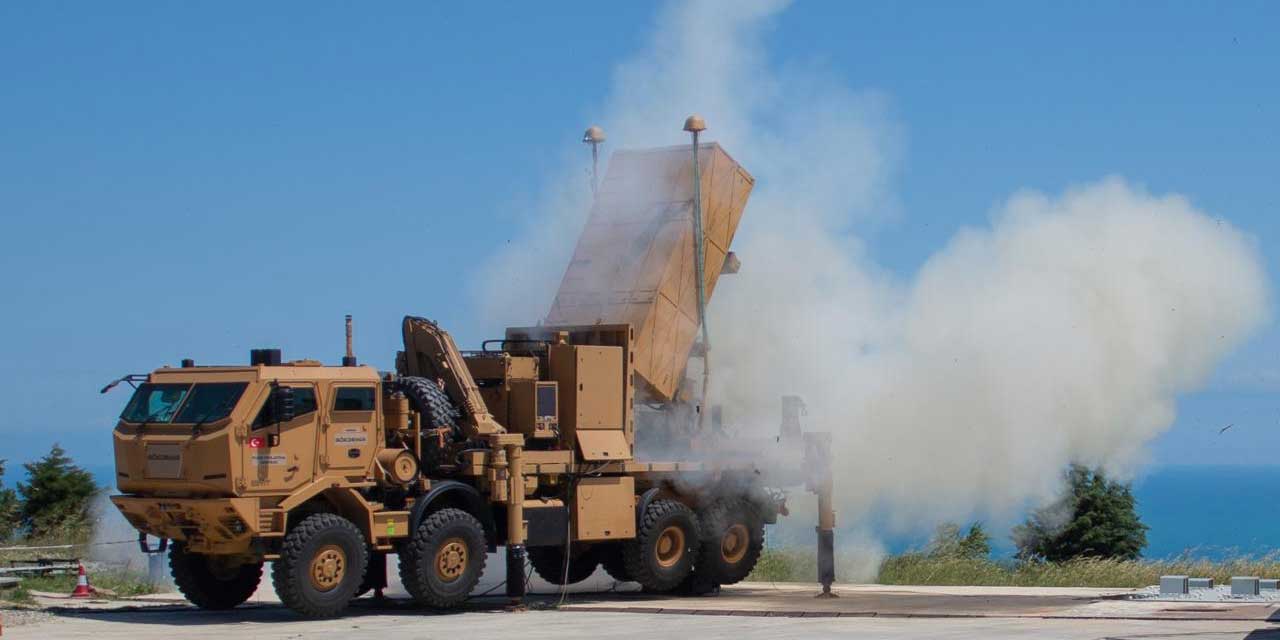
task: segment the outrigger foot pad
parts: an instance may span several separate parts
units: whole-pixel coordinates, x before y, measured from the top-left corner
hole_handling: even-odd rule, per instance
[[[506,545],[506,594],[513,604],[521,604],[526,593],[525,576],[525,568],[527,553],[525,545]]]
[[[831,598],[838,597],[830,590],[835,578],[834,545],[834,530],[818,528],[818,575],[819,581],[823,588],[822,593],[817,597],[824,598]]]

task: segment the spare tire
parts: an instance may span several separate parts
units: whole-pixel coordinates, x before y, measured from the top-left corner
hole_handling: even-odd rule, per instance
[[[397,379],[397,389],[405,394],[412,408],[421,414],[425,422],[424,429],[447,427],[456,433],[460,419],[460,412],[456,409],[446,393],[435,381],[421,377],[404,376]]]
[[[423,430],[443,428],[447,430],[446,441],[452,442],[458,440],[461,432],[459,428],[460,414],[442,388],[433,380],[421,377],[404,376],[397,379],[396,388],[406,396],[412,409],[419,413],[423,422]],[[423,473],[430,474],[436,473],[441,465],[450,464],[444,459],[445,452],[439,449],[439,439],[435,437],[428,437],[424,432],[421,465]]]

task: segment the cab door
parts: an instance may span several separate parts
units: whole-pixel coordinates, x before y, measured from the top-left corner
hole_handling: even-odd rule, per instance
[[[319,422],[317,391],[313,384],[281,384],[294,390],[294,418],[286,422],[280,422],[274,414],[273,388],[268,386],[258,401],[259,408],[242,445],[244,478],[249,491],[288,492],[312,481],[315,474],[315,457],[314,444]]]
[[[328,416],[322,430],[322,471],[333,471],[349,475],[361,474],[371,466],[377,433],[378,399],[377,388],[371,383],[349,383],[335,382],[330,386]]]

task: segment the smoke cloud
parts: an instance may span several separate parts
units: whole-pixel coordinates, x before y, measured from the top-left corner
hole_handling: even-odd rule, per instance
[[[602,118],[612,149],[686,143],[678,125],[695,110],[708,120],[706,138],[718,141],[758,179],[733,247],[743,260],[742,273],[722,279],[709,306],[713,373],[712,402],[723,404],[726,424],[776,434],[781,394],[801,394],[809,407],[806,428],[833,431],[842,521],[852,523],[873,508],[883,509],[904,527],[927,531],[941,519],[1000,515],[1053,498],[1069,461],[1102,466],[1124,475],[1143,463],[1147,444],[1173,423],[1176,397],[1203,384],[1218,362],[1269,318],[1268,286],[1256,246],[1244,234],[1175,194],[1152,194],[1118,176],[1078,185],[1059,194],[1017,192],[990,214],[988,225],[960,231],[907,282],[871,262],[856,231],[870,221],[900,215],[890,190],[903,136],[884,95],[854,89],[821,68],[779,64],[768,56],[765,37],[784,1],[672,4],[660,13],[647,48],[618,66]],[[481,289],[493,303],[480,309],[495,326],[530,324],[545,315],[576,238],[562,230],[580,228],[590,202],[579,149],[531,220],[529,236],[496,257]],[[514,276],[527,306],[510,304]]]
[[[1221,358],[1261,324],[1267,314],[1266,284],[1255,248],[1240,232],[1199,212],[1180,196],[1155,197],[1114,177],[1052,197],[1030,192],[1016,195],[994,213],[988,228],[964,230],[927,262],[905,292],[888,294],[897,307],[867,320],[878,335],[869,338],[844,330],[845,305],[869,295],[855,276],[844,275],[848,287],[824,288],[821,262],[803,254],[736,282],[721,301],[720,362],[721,399],[751,415],[770,415],[766,385],[805,395],[815,422],[836,432],[838,490],[847,511],[856,516],[877,505],[906,524],[985,514],[1001,516],[1031,500],[1040,503],[1054,496],[1068,462],[1100,465],[1124,476],[1144,460],[1145,445],[1173,423],[1176,395],[1200,386]],[[734,349],[759,331],[771,337],[748,350]],[[786,312],[749,313],[768,299]],[[762,386],[734,387],[738,372]],[[799,326],[807,329],[805,338],[787,339]]]

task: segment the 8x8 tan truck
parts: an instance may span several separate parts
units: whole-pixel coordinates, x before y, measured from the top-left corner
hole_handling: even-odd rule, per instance
[[[437,609],[457,606],[469,597],[484,569],[486,552],[506,549],[508,597],[524,596],[526,559],[541,578],[558,585],[582,581],[602,565],[611,576],[659,592],[704,590],[745,579],[760,556],[765,526],[786,511],[781,492],[765,487],[761,464],[723,451],[685,423],[673,432],[695,434],[688,442],[670,442],[673,449],[699,452],[651,462],[635,454],[637,421],[655,431],[690,420],[685,368],[695,345],[702,304],[732,256],[727,251],[754,180],[721,149],[695,143],[694,163],[684,147],[618,153],[614,156],[551,312],[542,326],[515,328],[475,352],[460,352],[448,333],[427,319],[406,316],[394,374],[359,365],[352,354],[349,316],[346,354],[340,367],[309,360],[283,361],[278,349],[253,350],[248,366],[197,366],[192,361],[121,379],[137,387],[113,431],[119,494],[110,499],[141,534],[171,542],[169,557],[175,584],[191,602],[205,609],[233,608],[253,594],[269,561],[276,593],[287,606],[308,617],[336,616],[359,594],[386,586],[386,554],[398,554],[400,580],[414,600]],[[715,269],[693,264],[700,252]]]

